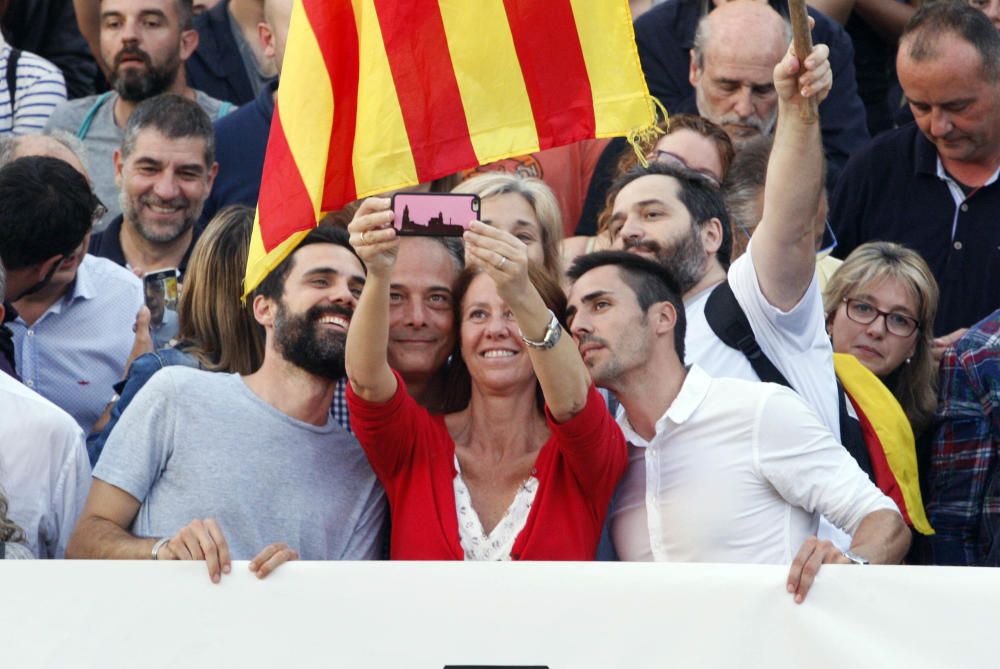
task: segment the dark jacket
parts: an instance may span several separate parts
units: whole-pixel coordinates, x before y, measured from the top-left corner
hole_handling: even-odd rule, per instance
[[[77,26],[72,0],[18,0],[11,2],[2,22],[3,31],[12,47],[34,53],[52,62],[63,72],[69,99],[87,96],[96,93],[95,82],[99,75],[98,66]]]
[[[197,50],[185,63],[188,85],[215,98],[239,105],[246,104],[254,99],[253,89],[229,23],[228,10],[229,1],[225,0],[195,19],[194,26],[200,36]]]

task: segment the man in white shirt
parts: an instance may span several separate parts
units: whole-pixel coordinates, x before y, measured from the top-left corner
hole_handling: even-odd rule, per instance
[[[9,500],[9,518],[24,530],[27,546],[36,558],[61,558],[86,499],[90,484],[90,469],[82,431],[68,414],[6,374],[0,374],[0,487]],[[4,312],[5,272],[0,264],[0,320]]]
[[[610,532],[619,556],[627,560],[723,562],[791,564],[787,587],[801,603],[822,563],[899,563],[910,544],[909,533],[894,503],[880,492],[819,418],[797,394],[782,386],[738,379],[714,379],[699,366],[683,367],[686,318],[676,282],[662,265],[629,253],[609,251],[579,257],[568,273],[572,282],[568,313],[570,329],[596,384],[615,393],[624,409],[618,420],[629,443],[629,464],[610,516]],[[830,542],[815,539],[820,514],[854,536],[850,551],[842,552]],[[680,206],[676,196],[668,204]]]

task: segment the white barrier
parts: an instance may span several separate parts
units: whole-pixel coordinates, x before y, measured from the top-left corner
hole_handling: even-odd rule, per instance
[[[804,605],[795,605],[784,588],[786,569],[766,566],[577,563],[464,564],[442,563],[290,563],[260,582],[239,562],[220,585],[210,583],[203,563],[0,561],[0,664],[9,668],[158,667],[334,667],[352,669],[441,669],[446,666],[545,666],[551,669],[705,667],[965,668],[999,666],[1000,570],[946,568],[825,566]]]

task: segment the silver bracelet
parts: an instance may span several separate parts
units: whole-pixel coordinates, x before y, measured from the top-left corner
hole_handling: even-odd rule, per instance
[[[167,536],[156,541],[152,548],[151,553],[151,560],[158,560],[158,554],[162,547],[167,544],[171,540]]]

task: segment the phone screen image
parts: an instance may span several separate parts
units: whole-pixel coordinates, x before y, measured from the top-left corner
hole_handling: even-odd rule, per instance
[[[480,220],[480,201],[478,196],[473,194],[447,193],[397,193],[392,196],[393,224],[399,235],[442,236],[460,236],[468,227],[471,220]]]
[[[146,274],[143,280],[144,287],[145,303],[150,312],[150,329],[155,347],[160,348],[166,346],[176,337],[179,327],[177,315],[177,307],[179,295],[178,273],[176,269],[165,269],[152,272]]]

